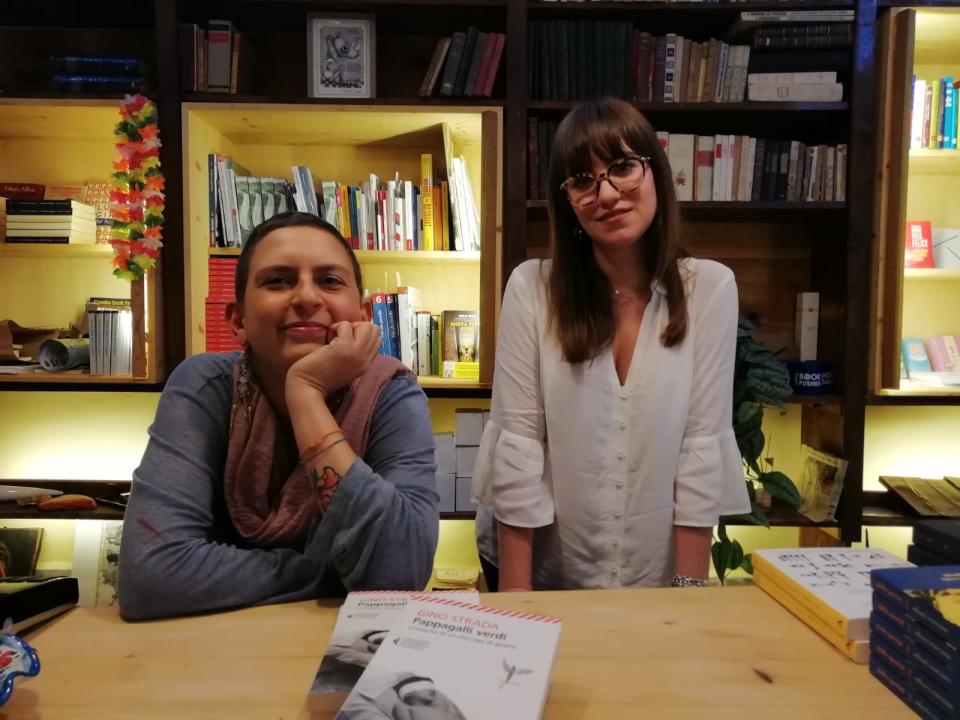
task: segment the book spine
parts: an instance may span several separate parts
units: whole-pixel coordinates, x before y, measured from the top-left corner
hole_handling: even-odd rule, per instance
[[[207,43],[208,50],[207,87],[208,92],[230,93],[233,29],[230,21],[217,20],[210,20],[208,24]]]
[[[779,569],[759,554],[755,553],[752,557],[755,573],[760,573],[775,582],[780,586],[791,590],[790,595],[828,625],[832,632],[847,639],[851,639],[849,632],[849,619],[830,606],[809,590],[800,585]]]

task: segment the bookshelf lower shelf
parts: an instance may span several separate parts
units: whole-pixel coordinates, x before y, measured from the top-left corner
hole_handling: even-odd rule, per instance
[[[114,251],[110,245],[100,244],[68,244],[21,243],[0,242],[0,258],[67,259],[109,259]]]

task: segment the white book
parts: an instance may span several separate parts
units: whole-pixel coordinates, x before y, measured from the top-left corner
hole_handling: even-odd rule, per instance
[[[672,134],[670,139],[668,156],[677,200],[682,201],[693,201],[694,166],[696,137],[691,134]]]
[[[411,591],[358,591],[349,593],[340,609],[330,640],[307,697],[307,708],[313,712],[338,710],[359,678],[391,628],[397,621],[410,600],[425,594]],[[441,591],[444,597],[454,596],[470,603],[479,603],[479,594],[474,591]]]
[[[848,640],[867,640],[869,636],[869,616],[872,609],[872,589],[870,583],[870,570],[883,568],[912,567],[912,563],[903,560],[886,551],[873,548],[821,547],[817,548],[761,549],[754,551],[754,570],[763,574],[819,617],[835,626],[837,633]]]
[[[697,136],[697,144],[695,170],[695,192],[694,199],[698,201],[710,201],[712,197],[713,186],[715,143],[714,136]]]
[[[748,97],[750,101],[773,102],[835,102],[843,100],[843,86],[839,83],[828,84],[818,83],[796,83],[775,85],[771,84],[748,85]]]
[[[837,71],[823,71],[821,72],[798,72],[752,73],[748,74],[748,85],[787,85],[795,83],[812,84],[833,84],[837,82]]]
[[[725,135],[716,135],[713,137],[714,147],[714,163],[712,175],[712,188],[711,197],[712,201],[721,201],[725,198],[723,196],[724,174],[723,149],[725,140]]]
[[[923,148],[923,121],[927,82],[921,79],[914,80],[913,95],[913,99],[910,134],[910,149],[919,149]]]
[[[750,46],[746,45],[734,46],[736,53],[735,71],[733,77],[733,87],[731,88],[730,101],[739,103],[744,101],[746,89],[750,51]]]
[[[350,694],[337,718],[378,717],[378,711],[384,718],[421,717],[480,720],[535,720],[542,716],[561,628],[560,619],[482,607],[430,593],[411,600]]]
[[[397,288],[398,327],[400,346],[400,361],[417,375],[417,347],[418,343],[417,328],[417,312],[422,309],[423,304],[421,291],[414,287],[402,286]]]
[[[431,316],[429,311],[420,311],[416,313],[414,322],[417,341],[417,353],[415,358],[416,364],[414,371],[417,375],[426,376],[431,375]]]
[[[414,250],[415,204],[415,195],[412,181],[408,180],[404,182],[404,200],[403,204],[404,218],[403,226],[404,232],[404,245],[403,249],[410,250]]]
[[[734,155],[736,147],[736,136],[731,134],[725,136],[724,153],[724,201],[733,201],[734,179]]]

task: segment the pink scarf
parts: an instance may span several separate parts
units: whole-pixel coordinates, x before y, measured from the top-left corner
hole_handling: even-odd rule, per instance
[[[303,467],[288,453],[278,446],[278,422],[274,409],[254,378],[245,353],[237,362],[234,369],[233,399],[224,482],[225,501],[232,521],[240,536],[253,545],[261,547],[303,547],[310,524],[320,513],[315,490]],[[382,391],[393,377],[410,371],[393,357],[379,355],[365,373],[327,401],[351,448],[361,458],[365,455],[373,413]]]

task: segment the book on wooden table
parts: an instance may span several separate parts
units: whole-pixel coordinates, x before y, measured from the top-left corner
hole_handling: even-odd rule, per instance
[[[483,607],[435,594],[427,594],[411,599],[342,707],[336,719],[418,717],[481,720],[534,720],[541,717],[561,628],[560,619]]]
[[[339,709],[387,634],[399,617],[411,598],[420,594],[412,591],[357,591],[349,593],[340,609],[330,640],[307,697],[307,708],[312,711],[335,711]],[[479,603],[479,594],[475,591],[451,590],[441,592],[446,596],[452,595],[472,604]]]
[[[892,567],[911,567],[913,565],[879,548],[822,548],[760,549],[752,554],[755,580],[758,575],[777,585],[780,589],[846,641],[867,641],[869,637],[869,618],[872,606],[871,570]]]

